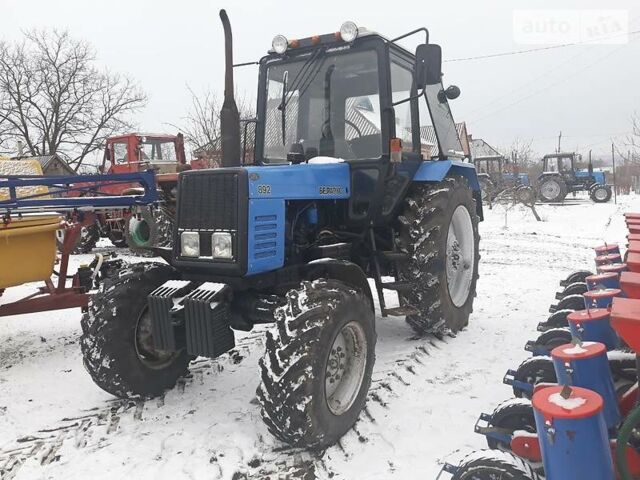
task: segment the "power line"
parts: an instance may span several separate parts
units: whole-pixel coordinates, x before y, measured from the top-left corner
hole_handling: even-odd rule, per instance
[[[443,62],[456,62],[476,60],[524,54],[556,49],[587,44],[596,41],[611,39],[623,36],[628,36],[640,34],[640,30],[632,31],[606,37],[601,37],[597,39],[587,40],[580,42],[561,44],[535,48],[512,51],[476,56],[450,59],[443,60]]]
[[[542,88],[535,90],[531,93],[517,100],[492,111],[480,117],[472,119],[471,121],[479,121],[514,106],[564,82],[578,75],[587,69],[618,52],[629,44],[624,44],[610,52],[608,52],[604,55],[599,57],[593,62],[588,64],[577,70]]]

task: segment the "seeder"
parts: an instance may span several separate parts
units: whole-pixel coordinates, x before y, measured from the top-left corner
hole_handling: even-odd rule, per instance
[[[90,265],[82,265],[73,276],[68,274],[69,257],[83,228],[95,222],[95,215],[112,209],[135,208],[151,204],[157,200],[154,171],[140,173],[44,177],[37,175],[0,175],[0,298],[6,289],[27,283],[40,281],[45,283],[31,294],[17,301],[0,305],[0,317],[14,315],[77,307],[86,308],[89,298],[88,291],[92,289],[96,281],[110,270],[121,266],[122,260],[106,260],[99,254]],[[140,187],[136,195],[113,195],[98,193],[101,188],[121,184],[134,184]],[[54,269],[56,262],[56,235],[61,232],[63,238],[58,266],[58,271]],[[57,282],[52,281],[52,275],[57,276]],[[6,167],[10,162],[3,161]]]
[[[516,370],[507,372],[505,383],[511,385],[517,398],[505,401],[491,414],[481,414],[474,431],[485,436],[490,450],[473,453],[458,466],[445,465],[442,471],[452,474],[454,480],[473,479],[477,480],[492,479],[533,480],[541,478],[552,480],[626,480],[640,478],[640,445],[637,428],[640,424],[640,408],[638,404],[637,355],[640,348],[640,257],[637,265],[629,260],[638,240],[630,240],[627,250],[627,263],[621,263],[619,246],[607,245],[596,248],[598,274],[587,271],[575,272],[560,283],[566,290],[574,290],[577,284],[585,284],[583,309],[569,309],[565,316],[566,323],[548,329],[535,341],[528,342],[525,349],[534,355]],[[561,291],[556,298],[566,298]],[[606,255],[609,264],[601,263]]]

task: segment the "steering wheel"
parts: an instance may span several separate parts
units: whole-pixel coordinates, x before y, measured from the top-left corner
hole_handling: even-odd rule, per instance
[[[350,126],[355,130],[358,135],[358,137],[362,137],[363,135],[362,131],[361,131],[355,123],[349,120],[345,119],[345,124]],[[328,133],[329,133],[328,127],[330,126],[330,120],[326,119],[321,128],[322,133],[324,137],[328,137]]]

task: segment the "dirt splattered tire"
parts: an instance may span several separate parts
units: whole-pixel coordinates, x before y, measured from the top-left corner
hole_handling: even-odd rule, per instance
[[[83,316],[81,323],[83,333],[80,342],[85,367],[96,384],[105,391],[120,398],[149,398],[154,397],[173,387],[178,379],[187,374],[190,358],[184,350],[177,352],[162,352],[154,349],[148,316],[147,297],[152,291],[169,279],[176,278],[175,271],[168,265],[156,263],[137,263],[129,266],[112,277],[104,280],[97,294],[92,296],[88,310]]]
[[[535,340],[536,346],[543,347],[549,351],[553,350],[554,348],[564,344],[571,343],[572,339],[571,331],[567,328],[554,328],[544,332]]]
[[[546,331],[550,329],[568,327],[568,315],[576,310],[570,309],[562,309],[564,310],[559,310],[552,313],[545,322],[540,323],[538,326],[538,331]]]
[[[561,297],[560,299],[564,298],[570,295],[581,295],[588,291],[587,283],[581,282],[576,282],[568,285],[563,289],[560,295]]]
[[[546,356],[539,356],[530,358],[521,363],[514,376],[515,380],[529,384],[533,386],[539,383],[557,383],[557,378],[551,358]],[[515,397],[531,399],[531,394],[514,386],[513,390]]]
[[[478,219],[472,191],[464,177],[451,176],[436,184],[419,183],[412,186],[406,199],[403,213],[398,217],[397,250],[410,254],[410,259],[398,265],[399,280],[413,284],[411,290],[400,294],[400,304],[417,308],[421,314],[407,316],[406,320],[416,333],[421,335],[446,329],[456,332],[467,326],[472,311],[478,277],[479,247]]]
[[[170,246],[172,242],[173,220],[170,215],[161,208],[153,210],[148,207],[142,207],[138,213],[127,220],[124,234],[126,242],[130,249],[135,253],[139,253],[144,254],[149,253],[149,248],[154,247],[163,247]]]
[[[541,480],[539,476],[535,473],[531,466],[523,460],[508,452],[502,452],[494,450],[486,450],[475,452],[464,459],[453,476],[451,480]]]
[[[339,281],[319,279],[313,282],[303,282],[300,288],[289,291],[286,296],[286,304],[275,311],[277,329],[267,333],[265,355],[260,361],[261,383],[257,390],[257,397],[261,407],[262,417],[269,431],[277,438],[291,445],[313,449],[322,449],[335,443],[353,426],[365,404],[374,363],[376,337],[374,315],[371,303],[366,295]]]
[[[565,286],[573,283],[582,282],[586,282],[586,277],[593,275],[593,272],[584,270],[580,270],[574,272],[570,274],[561,282],[561,286]]]
[[[568,295],[562,298],[557,304],[553,306],[555,308],[554,312],[565,310],[582,310],[586,308],[584,298],[582,294],[571,294],[573,295]]]
[[[534,433],[536,432],[536,425],[532,406],[529,400],[521,398],[510,399],[498,405],[492,413],[490,422],[491,426],[509,431],[512,433],[519,430]],[[487,442],[490,449],[509,450],[510,445],[493,438],[487,437]]]
[[[531,205],[535,203],[536,198],[535,191],[529,186],[521,186],[517,188],[515,193],[517,201],[525,205]]]
[[[590,188],[589,191],[590,198],[596,203],[605,203],[611,200],[612,194],[612,188],[606,185],[596,184]]]
[[[541,180],[538,189],[538,195],[541,202],[550,203],[562,202],[565,198],[567,194],[567,188],[566,184],[562,178],[558,176],[549,176]]]
[[[95,248],[97,243],[101,236],[99,224],[95,223],[91,225],[81,227],[81,231],[71,252],[73,254],[86,254],[91,252]],[[64,239],[64,230],[58,230],[56,236],[56,242],[58,251],[62,252],[62,243]]]

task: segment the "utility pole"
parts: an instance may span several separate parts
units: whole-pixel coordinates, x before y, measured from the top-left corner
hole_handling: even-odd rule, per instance
[[[614,204],[617,204],[617,196],[616,179],[616,175],[615,154],[615,148],[613,142],[611,147],[612,157],[612,162],[613,178],[614,198]]]

